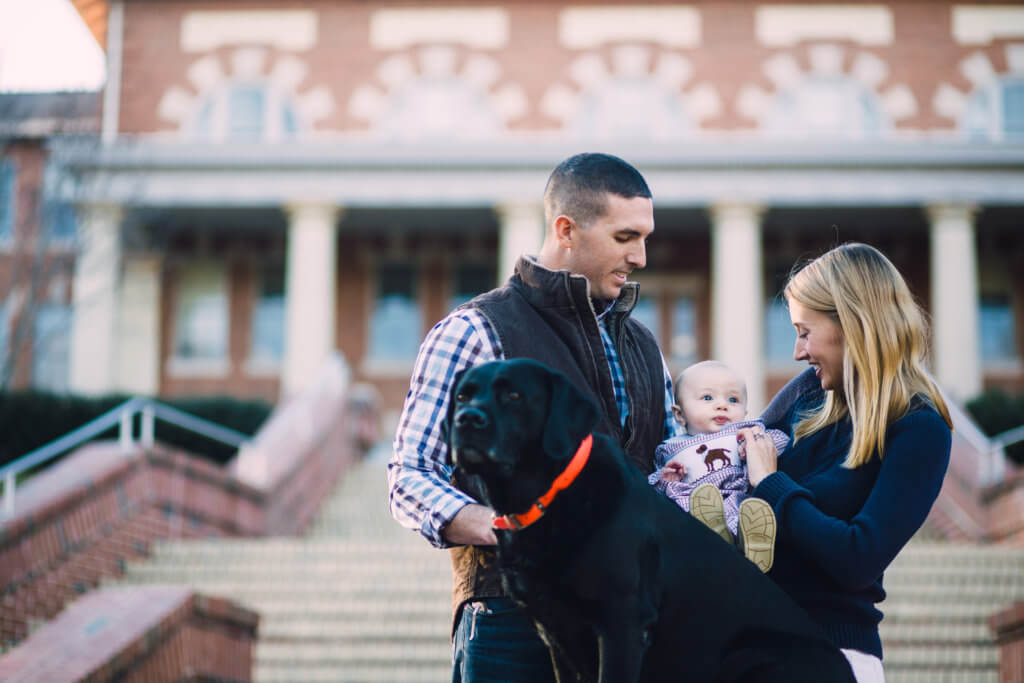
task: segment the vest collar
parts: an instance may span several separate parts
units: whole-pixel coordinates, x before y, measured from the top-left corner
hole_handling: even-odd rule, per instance
[[[520,530],[532,524],[541,518],[558,493],[570,486],[582,470],[588,460],[592,447],[593,437],[590,433],[583,440],[566,468],[554,481],[548,491],[535,501],[525,513],[511,514],[495,517],[493,524],[494,529],[513,530]]]
[[[516,265],[515,274],[529,290],[537,290],[539,297],[533,304],[541,308],[545,300],[551,303],[550,297],[556,306],[563,306],[569,304],[590,309],[596,317],[602,317],[607,314],[628,313],[632,311],[637,302],[639,294],[639,283],[630,281],[623,286],[618,297],[609,308],[601,311],[594,310],[594,303],[590,295],[590,285],[585,276],[571,273],[567,270],[551,270],[538,263],[534,255],[522,255]]]

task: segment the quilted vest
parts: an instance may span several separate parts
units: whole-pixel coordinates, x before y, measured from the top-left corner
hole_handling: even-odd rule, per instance
[[[629,317],[639,295],[636,283],[627,283],[605,318],[606,327],[616,347],[631,408],[624,427],[621,422],[598,322],[585,277],[542,267],[531,257],[522,257],[517,264],[516,272],[504,286],[483,294],[464,305],[475,309],[489,321],[496,333],[505,358],[525,357],[539,361],[562,373],[600,407],[601,416],[595,431],[606,434],[621,445],[634,464],[646,474],[652,473],[654,450],[663,439],[665,419],[665,388],[662,356],[653,335],[643,326]],[[462,603],[469,599],[504,596],[497,569],[493,550],[474,546],[462,546],[451,549],[454,576],[453,599],[456,619]]]

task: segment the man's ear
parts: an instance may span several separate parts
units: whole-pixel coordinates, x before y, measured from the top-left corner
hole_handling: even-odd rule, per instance
[[[542,443],[546,456],[558,459],[571,457],[584,437],[591,433],[599,418],[599,411],[593,400],[582,392],[561,373],[549,371],[549,402],[547,419],[544,428]]]
[[[445,461],[448,466],[453,465],[450,442],[451,427],[454,416],[456,402],[455,397],[460,383],[468,368],[457,372],[451,385],[448,397],[448,405],[446,415],[440,426],[440,434],[441,442],[447,445]]]
[[[555,218],[553,225],[553,230],[559,246],[565,249],[569,249],[575,246],[575,232],[578,228],[574,219],[564,215],[560,215]]]

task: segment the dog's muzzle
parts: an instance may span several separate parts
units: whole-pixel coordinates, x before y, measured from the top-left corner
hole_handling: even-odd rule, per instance
[[[480,409],[469,406],[456,411],[454,422],[455,427],[459,429],[482,429],[490,426],[490,419],[487,414]]]
[[[493,458],[494,438],[489,429],[492,425],[492,421],[486,413],[478,408],[467,406],[458,410],[453,418],[452,439],[452,460],[458,465],[468,470],[475,470],[486,461]]]

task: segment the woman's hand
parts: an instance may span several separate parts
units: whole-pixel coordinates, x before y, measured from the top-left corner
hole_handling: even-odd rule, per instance
[[[758,485],[767,476],[777,470],[777,450],[772,439],[766,435],[763,428],[759,427],[740,429],[737,438],[741,460],[746,460],[751,487]]]

